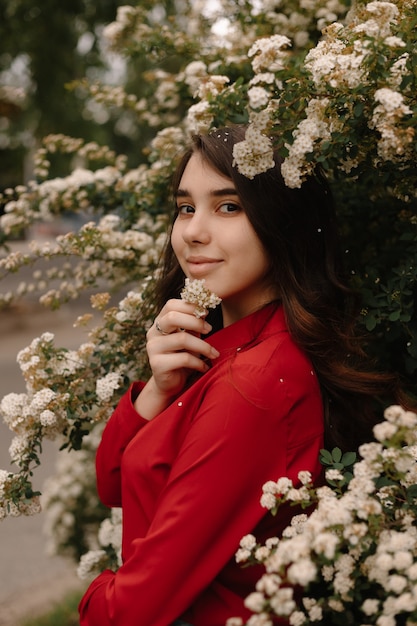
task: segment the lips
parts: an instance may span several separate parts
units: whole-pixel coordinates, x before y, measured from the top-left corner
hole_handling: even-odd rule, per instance
[[[207,257],[199,256],[192,256],[185,259],[190,272],[194,276],[199,276],[211,271],[212,270],[221,263],[221,260]]]
[[[219,261],[218,259],[208,258],[210,257],[196,256],[191,256],[186,259],[187,263],[194,264],[216,263],[220,262]]]

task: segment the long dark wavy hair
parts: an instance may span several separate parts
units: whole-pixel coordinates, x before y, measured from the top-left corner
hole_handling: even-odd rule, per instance
[[[396,375],[380,372],[370,363],[361,345],[364,341],[355,333],[360,300],[349,286],[343,267],[334,207],[330,189],[322,172],[318,169],[297,189],[287,187],[281,175],[281,157],[275,153],[275,167],[250,179],[239,173],[233,162],[233,145],[245,138],[245,127],[236,126],[212,131],[208,134],[195,136],[192,144],[179,164],[172,182],[174,196],[189,159],[196,152],[202,155],[203,159],[220,173],[232,180],[246,214],[270,259],[272,280],[277,285],[291,336],[309,357],[316,371],[322,390],[325,408],[325,445],[329,448],[337,445],[343,450],[356,450],[361,443],[372,440],[372,426],[382,419],[382,406],[394,402],[406,405]],[[161,308],[167,299],[178,296],[185,280],[169,240],[164,255],[161,277],[154,288],[157,306]],[[214,326],[222,322],[214,320]]]

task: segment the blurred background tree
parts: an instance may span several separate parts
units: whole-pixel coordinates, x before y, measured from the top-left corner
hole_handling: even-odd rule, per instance
[[[96,3],[85,0],[73,0],[34,2],[30,0],[11,0],[0,5],[0,39],[2,43],[0,66],[2,90],[0,92],[1,122],[0,183],[2,188],[20,183],[24,178],[25,157],[27,153],[37,147],[40,138],[59,129],[68,134],[97,138],[101,128],[83,116],[83,104],[76,92],[67,90],[66,84],[85,75],[89,68],[96,72],[105,72],[106,63],[100,43],[100,30],[104,23],[112,19],[119,3],[117,0],[102,0]],[[5,87],[18,89],[18,102],[11,101],[13,93]]]
[[[136,54],[130,58],[110,52],[104,47],[102,36],[103,27],[114,19],[119,6],[135,5],[124,0],[10,0],[0,4],[0,190],[20,184],[32,175],[31,155],[39,146],[42,138],[51,133],[60,133],[107,145],[118,153],[133,154],[135,162],[140,158],[141,149],[155,132],[144,120],[131,122],[127,113],[115,115],[92,100],[78,82],[86,79],[91,82],[99,81],[111,85],[122,85],[139,99],[147,97],[153,85],[143,81],[141,76],[156,69],[176,72],[180,62],[172,53],[164,59],[155,59],[150,55]],[[151,23],[168,24],[172,15],[178,16],[178,2],[171,0],[165,2],[144,1],[141,5]],[[54,158],[51,175],[61,175],[67,165],[67,159],[60,156]]]

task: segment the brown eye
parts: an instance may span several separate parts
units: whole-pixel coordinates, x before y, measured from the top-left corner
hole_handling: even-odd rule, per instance
[[[220,212],[224,214],[230,214],[241,211],[241,206],[231,202],[227,202],[227,203],[222,204],[219,209]]]
[[[188,204],[184,204],[182,205],[177,207],[177,213],[180,215],[184,215],[193,214],[195,211],[194,207]]]

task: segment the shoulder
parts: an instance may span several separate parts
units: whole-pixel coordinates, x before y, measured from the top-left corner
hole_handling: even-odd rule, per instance
[[[260,390],[264,392],[296,393],[312,391],[317,388],[317,382],[313,366],[309,358],[294,342],[287,331],[281,331],[265,338],[257,344],[247,350],[242,350],[238,352],[231,368],[234,374],[234,380],[244,382],[247,389]]]
[[[212,397],[222,397],[227,404],[248,404],[264,410],[275,410],[278,405],[284,411],[288,411],[303,398],[320,395],[318,383],[310,360],[294,342],[286,330],[266,333],[253,344],[239,346],[220,363],[214,366],[212,372],[206,378],[205,393]]]
[[[282,400],[281,405],[291,405],[302,396],[319,393],[319,386],[310,360],[301,348],[295,343],[287,329],[283,307],[269,306],[231,327],[227,327],[220,336],[223,341],[223,346],[217,336],[217,347],[221,353],[219,361],[215,362],[211,374],[205,377],[207,385],[205,391],[210,394],[208,386],[212,386],[212,390],[225,398],[228,394],[236,399],[239,394],[250,403],[267,408],[276,405],[278,397]]]
[[[262,439],[294,448],[304,441],[312,441],[312,438],[322,436],[322,404],[320,388],[317,378],[309,360],[286,332],[280,333],[266,337],[256,345],[240,350],[221,364],[212,368],[211,374],[204,376],[202,393],[199,397],[200,407],[195,417],[203,419],[207,428],[222,432],[224,437],[231,437],[239,440],[243,437],[253,437],[253,443]]]

